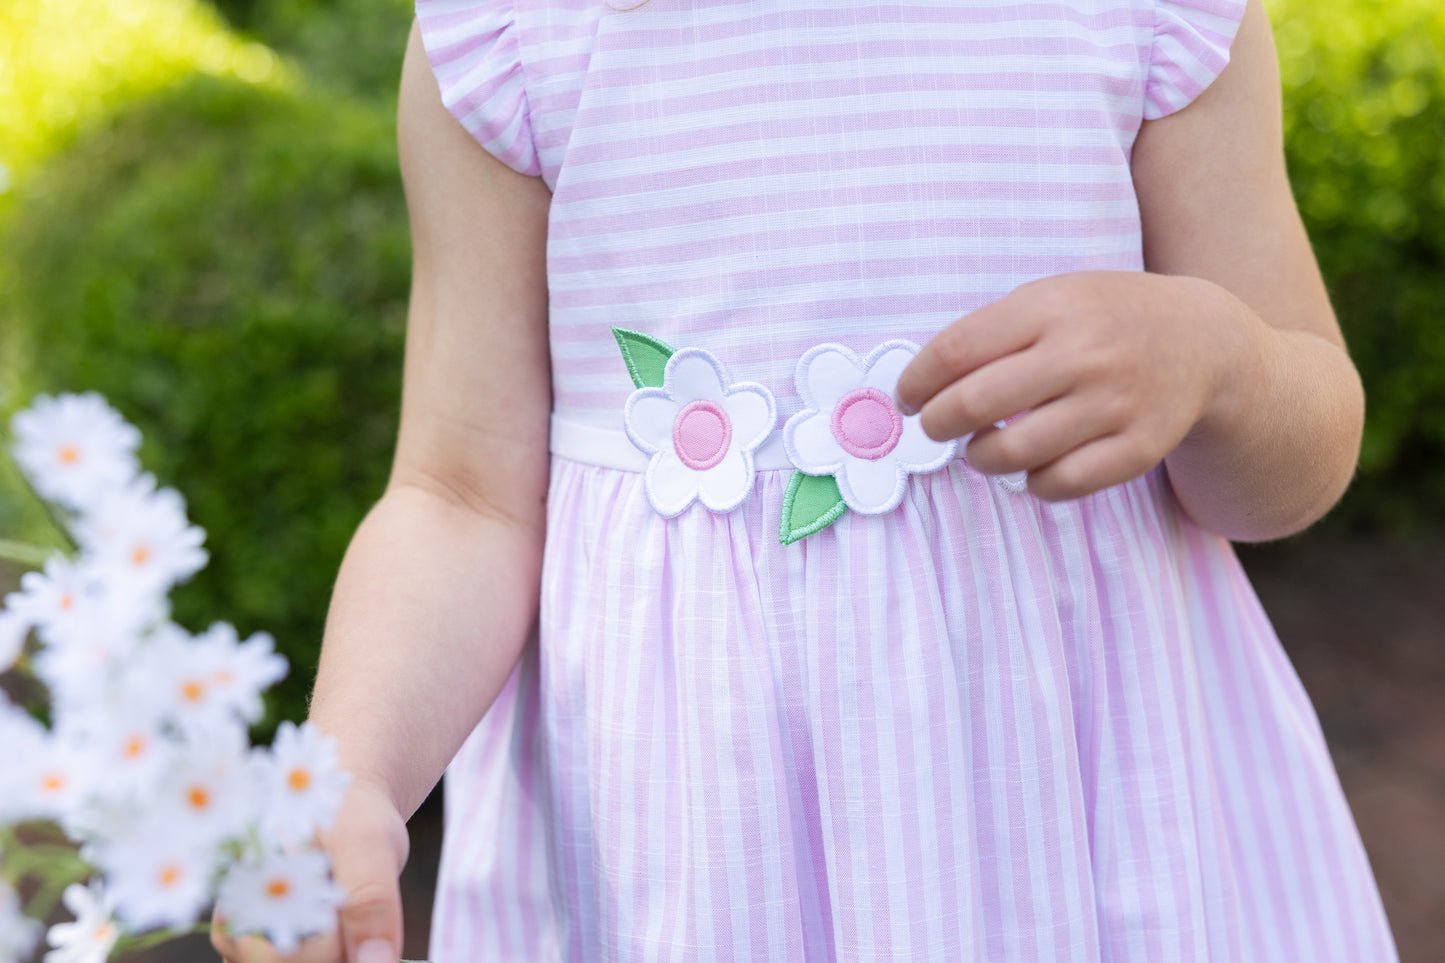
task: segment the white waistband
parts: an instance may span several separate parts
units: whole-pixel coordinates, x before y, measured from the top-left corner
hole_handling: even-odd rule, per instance
[[[565,420],[554,415],[551,420],[550,453],[563,458],[600,467],[641,473],[646,470],[651,457],[637,448],[621,429],[612,429]],[[782,443],[783,431],[773,431],[759,449],[754,452],[754,465],[757,470],[785,470],[793,468]]]
[[[574,461],[599,467],[641,473],[646,471],[651,457],[636,447],[622,430],[612,429],[565,420],[554,415],[551,420],[550,451],[554,455]],[[789,470],[793,467],[783,446],[783,431],[774,431],[754,454],[755,470]],[[1020,472],[1015,474],[996,476],[998,482],[1007,492],[1020,493],[1027,489],[1026,473]],[[962,458],[963,443],[959,445],[958,458]]]

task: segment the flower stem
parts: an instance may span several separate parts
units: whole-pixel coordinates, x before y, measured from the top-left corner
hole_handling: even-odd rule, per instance
[[[120,954],[134,953],[149,949],[173,939],[188,935],[209,933],[211,928],[210,921],[196,923],[187,928],[154,930],[143,934],[122,936],[115,945],[113,953]]]
[[[66,887],[73,882],[82,882],[90,874],[90,868],[79,859],[75,859],[72,864],[79,872],[47,874],[43,877],[43,883],[24,908],[23,914],[29,918],[44,921],[48,919],[57,906]]]
[[[9,453],[10,446],[4,433],[0,431],[0,454],[4,454],[4,461],[11,466],[16,477],[37,502],[42,506],[48,517],[53,529],[64,542],[63,552],[71,553],[78,551],[79,547],[66,524],[57,512],[53,504],[39,494],[24,471],[20,467]],[[40,564],[54,552],[49,552],[41,559]]]
[[[14,870],[14,856],[17,845],[14,829],[8,825],[0,824],[0,878],[12,885],[19,882],[21,874]]]
[[[50,549],[5,539],[0,539],[0,558],[28,566],[41,567],[58,550]]]
[[[25,916],[44,921],[53,912],[65,888],[72,882],[82,882],[93,874],[93,868],[77,854],[74,844],[70,843],[58,826],[48,821],[30,821],[18,827],[0,826],[0,844],[4,850],[4,877],[15,886],[27,878],[39,880],[40,885],[22,910]],[[28,841],[33,836],[62,840],[61,844]]]

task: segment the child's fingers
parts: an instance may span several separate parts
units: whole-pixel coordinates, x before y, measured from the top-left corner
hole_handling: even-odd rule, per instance
[[[1013,308],[1015,303],[1006,298],[972,312],[946,328],[925,345],[901,374],[895,392],[895,400],[901,410],[908,414],[921,410],[939,391],[983,365],[1029,346],[1036,338],[1036,326],[1026,323]]]
[[[1082,497],[1142,475],[1158,464],[1159,458],[1150,453],[1147,448],[1126,432],[1096,438],[1050,462],[1028,472],[1028,489],[1035,496],[1047,501],[1058,501]]]
[[[938,440],[963,437],[1011,417],[1022,411],[1040,406],[1064,394],[1072,385],[1074,378],[1067,366],[1055,363],[1036,347],[1012,353],[987,364],[942,389],[925,404],[920,414],[920,426],[929,437]]]
[[[988,474],[1009,474],[1046,465],[1093,440],[1113,433],[1120,427],[1096,406],[1072,394],[1032,409],[1003,428],[987,427],[978,431],[969,442],[965,454],[970,465],[979,471]]]

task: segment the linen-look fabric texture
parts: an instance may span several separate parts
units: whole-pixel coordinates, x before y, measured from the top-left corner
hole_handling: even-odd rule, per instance
[[[439,963],[510,961],[1388,961],[1396,958],[1379,896],[1313,711],[1228,542],[1198,528],[1179,510],[1163,469],[1080,500],[1053,504],[1009,491],[960,460],[909,481],[900,507],[874,518],[853,514],[789,547],[777,538],[788,471],[763,470],[737,510],[717,515],[698,503],[668,520],[647,504],[641,473],[553,458],[539,633],[502,695],[447,772],[447,824],[430,955]],[[633,387],[609,328],[616,325],[715,354],[735,380],[761,383],[775,396],[779,426],[803,407],[792,380],[798,357],[827,341],[864,355],[891,338],[923,344],[952,321],[1035,278],[1087,269],[1142,270],[1140,224],[1129,159],[1140,124],[1184,108],[1225,68],[1244,5],[1236,0],[909,0],[651,0],[630,13],[593,0],[421,0],[419,23],[446,105],[487,151],[552,189],[547,257],[555,414],[622,435],[622,410]]]

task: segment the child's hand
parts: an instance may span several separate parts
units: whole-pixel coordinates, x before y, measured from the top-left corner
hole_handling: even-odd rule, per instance
[[[401,950],[403,923],[398,879],[408,856],[409,840],[404,819],[384,789],[358,778],[350,787],[333,828],[320,839],[332,862],[333,877],[347,892],[346,902],[340,912],[340,928],[328,935],[306,940],[295,953],[283,957],[265,940],[256,936],[231,937],[223,933],[219,915],[212,923],[212,944],[228,963],[397,963]]]
[[[1221,405],[1241,403],[1231,377],[1248,347],[1248,317],[1226,290],[1196,278],[1121,271],[1096,271],[1051,276],[1021,285],[1007,296],[956,321],[924,347],[898,380],[897,401],[905,412],[920,411],[923,430],[936,441],[976,433],[965,449],[968,462],[981,472],[996,474],[1027,470],[1029,491],[1046,500],[1074,499],[1143,474],[1170,453],[1200,421]],[[1000,430],[993,425],[1021,412],[1028,412]]]

